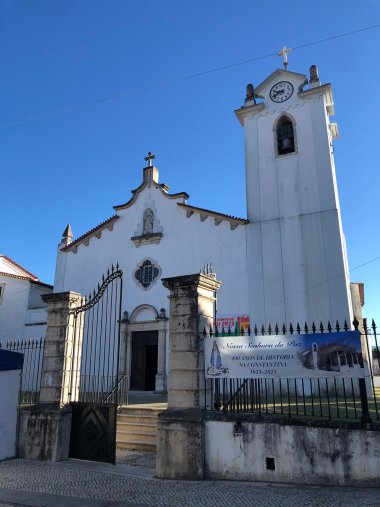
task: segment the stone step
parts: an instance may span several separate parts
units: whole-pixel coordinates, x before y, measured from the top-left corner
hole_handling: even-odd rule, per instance
[[[140,442],[140,441],[151,444],[155,444],[156,438],[156,432],[142,431],[137,432],[132,430],[121,430],[117,432],[117,440],[121,442],[126,442],[131,443],[136,442]]]
[[[152,404],[130,405],[120,407],[117,417],[117,425],[116,440],[118,448],[152,451],[156,451],[156,430],[158,418],[158,414],[162,411],[166,409],[166,404],[161,403],[159,404]]]
[[[144,422],[130,423],[131,422],[118,421],[117,426],[117,431],[132,431],[136,432],[143,431],[149,432],[149,431],[154,434],[156,433],[157,425],[158,424]]]
[[[149,452],[156,452],[156,444],[149,444],[143,441],[139,442],[132,442],[134,443],[123,442],[117,443],[117,447],[120,449],[126,449],[142,451]]]

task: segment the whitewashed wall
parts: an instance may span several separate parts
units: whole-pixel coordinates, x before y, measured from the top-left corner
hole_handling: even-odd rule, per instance
[[[28,304],[30,286],[30,282],[25,280],[13,279],[9,277],[0,276],[0,283],[4,283],[5,285],[2,301],[0,305],[0,340],[11,340],[24,338],[25,324],[26,315]]]
[[[286,79],[294,85],[294,95],[284,103],[276,104],[267,98],[261,106],[238,110],[238,115],[244,124],[246,154],[247,210],[250,223],[247,227],[247,248],[252,262],[248,262],[248,275],[251,285],[259,289],[250,291],[250,313],[254,320],[267,323],[326,321],[348,321],[352,319],[346,258],[339,206],[327,108],[331,109],[331,97],[327,88],[319,87],[312,90],[312,95],[298,95],[297,90],[305,77],[285,73],[274,77],[259,92],[268,98],[269,91],[275,82]],[[276,135],[275,128],[278,120],[285,113],[292,119],[295,130],[296,152],[291,154],[276,156]]]
[[[36,286],[28,280],[22,280],[0,275],[0,284],[4,284],[4,291],[0,308],[0,341],[15,340],[34,338],[45,336],[47,317],[47,312],[40,296],[41,294],[51,292],[52,289],[48,287]]]
[[[215,227],[213,216],[208,217],[204,222],[200,222],[200,214],[194,213],[190,218],[186,218],[186,212],[177,205],[182,199],[167,199],[158,188],[146,188],[138,197],[136,202],[129,208],[119,211],[120,219],[115,222],[112,231],[104,230],[100,238],[92,237],[87,246],[79,245],[77,253],[69,252],[60,254],[66,257],[64,279],[57,283],[54,290],[72,290],[87,294],[92,290],[107,267],[118,262],[124,273],[124,286],[123,309],[130,313],[140,304],[150,304],[158,310],[163,307],[169,312],[168,295],[160,280],[148,290],[142,290],[133,279],[133,272],[144,258],[150,258],[162,268],[161,278],[187,274],[198,273],[206,263],[212,263],[214,270],[223,283],[218,296],[218,313],[246,313],[248,309],[248,286],[246,272],[245,230],[243,225],[231,231],[229,222],[224,221]],[[148,207],[155,208],[163,234],[160,244],[152,244],[136,247],[130,238],[136,235],[136,230],[142,221],[143,212]]]
[[[242,434],[234,437],[234,422],[207,421],[205,429],[205,444],[207,477],[212,479],[261,481],[354,486],[378,486],[380,479],[380,441],[378,431],[367,431],[362,428],[343,428],[313,427],[309,425],[292,425],[283,423],[255,422],[244,421],[242,417]],[[267,466],[267,458],[273,460],[275,469],[271,470]]]

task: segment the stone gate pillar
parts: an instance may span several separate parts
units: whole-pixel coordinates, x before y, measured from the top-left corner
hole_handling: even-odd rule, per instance
[[[69,316],[69,311],[81,305],[83,298],[81,294],[74,292],[52,293],[41,297],[48,305],[48,318],[42,367],[40,397],[38,404],[20,411],[19,456],[31,459],[58,461],[68,458],[70,438],[71,420],[70,391],[72,374],[74,377],[74,387],[80,383],[76,382],[80,372],[80,356],[81,352],[83,320],[78,318],[74,327],[74,319]],[[74,331],[76,335],[76,342],[74,342]]]
[[[157,434],[157,476],[161,478],[182,479],[202,479],[204,475],[204,428],[203,413],[205,406],[205,391],[206,387],[204,367],[203,329],[212,326],[213,320],[215,296],[220,286],[220,282],[209,276],[200,274],[162,279],[163,285],[170,290],[169,353],[168,400],[168,409],[159,415]]]

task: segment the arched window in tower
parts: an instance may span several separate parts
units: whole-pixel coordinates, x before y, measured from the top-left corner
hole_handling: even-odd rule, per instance
[[[280,118],[277,124],[276,135],[277,133],[277,147],[278,155],[282,155],[294,152],[295,151],[294,130],[292,121],[286,116]]]

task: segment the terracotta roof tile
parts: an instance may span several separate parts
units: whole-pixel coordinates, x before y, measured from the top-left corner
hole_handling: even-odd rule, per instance
[[[19,275],[15,275],[10,273],[2,272],[0,272],[0,276],[3,276],[15,279],[17,279],[31,282],[32,283],[43,286],[53,289],[53,286],[49,284],[44,283],[38,280],[34,280],[29,277]]]
[[[205,213],[228,220],[229,221],[239,222],[240,223],[245,224],[249,223],[249,220],[218,212],[198,207],[197,207],[182,203],[177,203],[178,206],[182,207],[191,211],[202,213]]]
[[[26,278],[31,279],[35,281],[39,281],[38,277],[33,274],[24,268],[6,255],[0,255],[0,257],[5,259],[7,261],[12,264],[17,268],[22,270],[22,271],[28,275]]]
[[[119,215],[113,215],[113,216],[106,220],[79,237],[66,246],[60,249],[63,251],[68,251],[79,244],[83,242],[83,240],[90,237],[97,231],[103,228],[109,224],[119,219]]]

